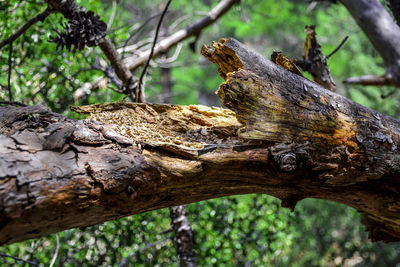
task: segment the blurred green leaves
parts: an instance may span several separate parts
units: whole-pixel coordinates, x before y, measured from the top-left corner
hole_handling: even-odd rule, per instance
[[[281,208],[278,200],[265,195],[249,195],[223,198],[190,204],[187,208],[195,235],[198,266],[244,266],[249,263],[253,266],[341,266],[352,263],[356,266],[395,266],[400,260],[398,244],[385,245],[368,241],[357,212],[351,208],[331,202],[307,199],[300,202],[293,213]],[[382,60],[342,5],[330,5],[320,2],[314,5],[308,1],[266,1],[244,0],[213,25],[204,31],[196,44],[196,54],[188,48],[193,39],[185,41],[177,59],[170,65],[173,84],[173,102],[179,104],[218,103],[214,92],[222,81],[217,72],[216,66],[203,59],[198,52],[202,43],[210,43],[223,37],[233,37],[245,42],[268,57],[273,49],[279,50],[292,57],[302,58],[303,53],[304,25],[315,24],[318,39],[325,54],[330,53],[346,35],[350,36],[349,40],[328,62],[332,74],[338,86],[339,93],[350,97],[357,102],[396,117],[400,116],[398,90],[388,87],[367,87],[342,85],[341,81],[349,77],[370,74],[383,74],[385,70]],[[16,100],[32,104],[45,104],[54,110],[75,118],[79,117],[68,112],[67,106],[120,100],[123,96],[103,86],[85,99],[74,99],[73,94],[86,83],[91,83],[103,74],[98,70],[90,70],[97,58],[106,62],[99,49],[88,49],[78,53],[56,52],[55,45],[47,42],[51,32],[63,19],[60,15],[52,14],[45,22],[36,24],[14,43],[12,87]],[[158,210],[82,229],[74,229],[60,233],[61,246],[57,260],[58,266],[117,266],[125,262],[127,266],[176,266],[178,261],[170,231],[168,211]],[[120,48],[131,34],[133,45],[152,35],[157,18],[144,25],[145,20],[160,11],[159,6],[166,1],[157,0],[150,3],[143,1],[118,1],[114,20],[108,36]],[[28,1],[10,0],[0,2],[0,39],[5,39],[26,21],[45,9],[44,1],[34,0]],[[48,237],[0,247],[1,252],[46,265],[51,261],[55,248],[55,235]],[[163,38],[203,17],[218,1],[197,0],[193,1],[173,0],[167,23],[172,26],[177,18],[182,18],[170,32],[163,33]],[[161,75],[157,58],[151,66],[146,85],[146,94],[149,102],[160,102],[161,86]],[[78,4],[99,14],[107,23],[113,13],[112,1],[87,1],[79,0]],[[8,65],[8,45],[0,51],[0,83],[6,86]],[[0,258],[0,263],[11,266],[15,261],[9,258]],[[0,93],[0,99],[6,99],[6,93],[4,89]]]

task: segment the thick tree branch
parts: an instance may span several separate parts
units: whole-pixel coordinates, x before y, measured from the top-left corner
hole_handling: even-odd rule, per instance
[[[133,101],[136,97],[136,93],[137,89],[138,81],[137,77],[133,76],[131,72],[123,62],[121,56],[118,52],[115,47],[109,39],[105,37],[99,44],[99,46],[103,52],[109,60],[117,76],[122,82],[124,86],[125,93],[130,96]]]
[[[185,205],[181,205],[179,206],[174,206],[169,208],[170,215],[171,221],[171,227],[174,233],[174,241],[180,261],[180,266],[183,267],[196,267],[196,254],[194,250],[194,236],[190,221],[187,214]],[[162,81],[161,82],[163,103],[170,104],[172,99],[172,91],[173,83],[171,77],[171,69],[168,67],[162,67],[161,70]],[[166,58],[168,55],[168,51],[164,55]]]
[[[202,49],[203,54],[218,65],[221,76],[226,80],[217,91],[224,105],[232,110],[195,106],[153,105],[119,103],[81,107],[73,110],[93,113],[89,120],[74,121],[53,113],[42,107],[0,107],[0,208],[0,243],[5,244],[42,236],[69,228],[91,225],[137,213],[229,195],[253,193],[264,193],[280,198],[283,206],[293,209],[299,200],[310,197],[335,201],[354,207],[364,214],[363,219],[372,240],[400,241],[400,154],[400,122],[351,101],[276,65],[231,38]]]
[[[386,66],[386,75],[396,86],[400,86],[400,28],[395,22],[392,17],[378,0],[360,0],[356,1],[352,0],[339,0],[346,7],[362,30],[363,30],[372,44],[383,59]]]

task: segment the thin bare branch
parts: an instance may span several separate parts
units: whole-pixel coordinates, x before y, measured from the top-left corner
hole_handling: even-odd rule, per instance
[[[31,26],[40,21],[43,22],[53,11],[52,9],[48,8],[45,11],[39,14],[25,23],[25,24],[9,37],[6,39],[0,42],[0,49],[2,49],[5,45],[10,44],[13,42],[30,28]]]
[[[12,41],[9,45],[8,65],[8,84],[7,88],[10,102],[11,101],[13,101],[13,96],[11,88],[11,83],[12,65],[12,57],[13,45]]]
[[[385,86],[385,85],[389,86],[393,86],[400,87],[400,86],[395,83],[394,82],[391,78],[386,75],[379,76],[371,75],[366,75],[364,76],[356,77],[352,77],[345,80],[343,82],[347,84],[357,84],[365,86],[371,86],[369,85],[376,86]]]
[[[183,46],[182,43],[179,43],[174,53],[171,57],[167,58],[161,58],[158,60],[156,62],[165,66],[167,64],[169,64],[177,60],[178,57],[180,53]]]
[[[125,41],[123,47],[122,56],[123,58],[126,51],[126,48],[130,40],[146,26],[150,21],[159,16],[161,16],[162,13],[158,13],[160,14],[156,14],[147,19],[145,22],[132,33],[130,35]]]
[[[53,267],[58,255],[59,250],[60,246],[59,236],[57,232],[56,234],[56,247],[55,252],[53,256],[50,264],[49,267]]]
[[[349,36],[346,36],[341,42],[331,53],[326,56],[326,59],[328,59],[338,51],[344,44],[344,43],[348,40]]]
[[[166,51],[171,47],[184,40],[190,37],[194,36],[198,34],[206,27],[212,24],[220,17],[228,11],[232,6],[241,0],[223,0],[202,19],[196,22],[190,26],[185,29],[179,31],[169,37],[164,39],[157,44],[154,50],[153,57],[158,55]],[[128,58],[127,60],[128,66],[130,70],[134,70],[146,62],[151,51],[145,51],[137,58]]]
[[[191,25],[185,29],[183,29],[168,37],[162,40],[156,45],[154,49],[153,56],[154,57],[166,51],[178,43],[190,37],[198,35],[202,31],[216,21],[230,9],[230,8],[241,0],[223,0],[213,9],[209,13],[200,20]],[[126,62],[130,70],[133,71],[145,63],[149,57],[151,51],[149,50],[142,53],[137,57],[131,57],[126,59]],[[100,84],[104,82],[105,77],[99,77],[92,85],[91,90],[96,90]]]
[[[20,106],[24,107],[28,105],[21,102],[15,101],[0,101],[0,105],[9,105]]]
[[[158,23],[157,26],[156,30],[152,47],[148,58],[139,79],[137,91],[136,89],[136,99],[135,97],[136,102],[144,102],[144,96],[143,89],[144,91],[143,84],[143,80],[150,62],[153,56],[155,46],[156,46],[157,41],[162,22],[170,4],[171,4],[172,0],[169,0],[166,5],[162,13]]]
[[[117,0],[113,0],[112,5],[112,12],[107,25],[107,30],[110,30],[111,26],[114,21],[116,13],[117,4]]]
[[[18,257],[13,256],[3,253],[0,252],[0,257],[6,257],[14,259],[17,262],[22,262],[30,265],[31,266],[40,266],[39,264],[35,262],[22,259]]]

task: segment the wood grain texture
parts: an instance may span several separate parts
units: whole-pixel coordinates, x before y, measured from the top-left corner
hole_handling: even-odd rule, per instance
[[[5,244],[43,236],[70,228],[87,226],[155,209],[180,205],[223,196],[254,193],[267,194],[280,198],[283,206],[293,210],[297,202],[308,197],[337,201],[358,209],[363,215],[363,219],[372,240],[400,241],[399,128],[399,121],[359,105],[312,82],[276,65],[234,39],[224,39],[212,46],[203,46],[203,54],[220,67],[219,73],[226,80],[217,92],[227,109],[198,106],[154,105],[122,103],[75,107],[75,111],[92,114],[87,120],[74,121],[53,113],[42,106],[24,107],[0,107],[0,243]]]
[[[269,150],[281,168],[293,171],[307,170],[309,178],[316,175],[322,183],[321,188],[333,187],[337,186],[351,191],[331,194],[324,192],[322,198],[334,200],[355,207],[364,212],[374,214],[387,212],[381,208],[390,205],[393,212],[390,216],[398,218],[398,209],[388,203],[397,203],[397,195],[391,192],[398,192],[398,177],[400,164],[399,149],[399,121],[390,117],[372,110],[325,89],[315,83],[294,74],[280,67],[233,39],[223,39],[211,46],[203,46],[202,54],[218,65],[221,76],[227,81],[222,84],[218,92],[223,105],[234,111],[239,121],[245,125],[237,132],[241,138],[253,140],[263,140],[275,143]],[[370,197],[364,195],[365,200],[370,198],[369,205],[359,205],[361,191],[355,192],[349,186],[357,187],[361,184],[366,185],[370,183],[375,185]],[[382,239],[389,232],[392,236],[392,230],[375,230],[370,232],[373,239]],[[382,193],[391,187],[389,195]],[[376,193],[380,191],[382,195],[378,198]],[[385,200],[381,203],[378,199]],[[394,183],[390,187],[388,183]],[[314,194],[319,195],[318,190]]]

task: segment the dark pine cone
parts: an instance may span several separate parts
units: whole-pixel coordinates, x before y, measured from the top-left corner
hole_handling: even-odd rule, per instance
[[[98,45],[100,41],[106,34],[107,28],[107,24],[101,20],[99,16],[94,14],[94,12],[90,11],[86,12],[80,11],[74,14],[67,24],[61,24],[63,28],[64,32],[54,29],[57,35],[54,37],[52,36],[49,40],[49,42],[53,42],[57,44],[57,50],[61,48],[61,51],[65,47],[70,51],[73,46],[73,52],[84,49],[85,46],[93,47]]]

